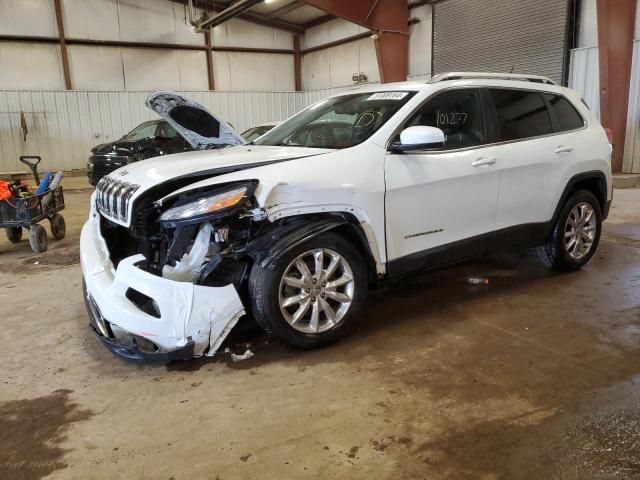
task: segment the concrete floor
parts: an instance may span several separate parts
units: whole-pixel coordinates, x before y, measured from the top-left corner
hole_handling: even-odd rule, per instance
[[[3,364],[0,393],[0,477],[4,479],[68,478],[227,479],[337,478],[360,479],[627,479],[640,477],[640,190],[618,190],[598,253],[583,272],[556,275],[543,268],[532,254],[501,256],[417,276],[372,292],[359,328],[335,346],[312,352],[295,351],[256,334],[237,337],[228,346],[241,353],[249,341],[256,357],[234,364],[229,355],[166,366],[134,366],[113,358],[90,333],[81,297],[78,239],[90,192],[81,179],[69,179],[66,185],[68,237],[41,255],[32,254],[24,242],[15,246],[0,238],[0,303],[3,308],[0,337]],[[483,275],[490,279],[488,286],[467,286],[466,275]]]

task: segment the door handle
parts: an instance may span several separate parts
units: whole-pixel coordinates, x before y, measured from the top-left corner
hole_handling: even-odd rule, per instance
[[[487,166],[492,165],[496,163],[496,159],[492,157],[490,158],[479,158],[474,161],[473,161],[471,165],[475,167],[480,166]]]
[[[573,149],[571,146],[561,145],[554,150],[555,153],[560,154],[566,153],[570,153]]]

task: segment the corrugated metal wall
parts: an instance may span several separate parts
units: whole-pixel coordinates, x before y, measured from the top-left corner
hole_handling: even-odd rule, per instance
[[[20,155],[39,155],[43,157],[44,168],[71,170],[85,167],[90,148],[95,145],[117,139],[143,121],[158,117],[144,106],[147,92],[44,91],[0,91],[0,172],[24,171],[24,166],[17,160]],[[198,101],[229,122],[239,131],[263,122],[282,120],[292,115],[311,102],[310,92],[185,92],[184,94]],[[24,118],[27,132],[25,141],[20,117]]]
[[[434,4],[433,74],[451,71],[487,71],[508,72],[513,68],[514,73],[523,73],[545,75],[561,84],[562,80],[568,6],[568,0],[484,0],[446,0]]]
[[[632,72],[631,75],[628,112],[625,146],[625,152],[623,162],[623,172],[632,173],[640,173],[640,39],[634,41],[633,50]]]
[[[569,87],[578,91],[593,113],[599,118],[600,114],[599,107],[599,60],[597,47],[590,47],[588,48],[580,48],[571,50],[571,54],[569,80]]]

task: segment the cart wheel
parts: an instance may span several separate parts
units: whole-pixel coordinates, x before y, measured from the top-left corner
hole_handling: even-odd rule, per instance
[[[39,253],[43,252],[47,250],[47,234],[45,229],[42,225],[36,224],[30,227],[29,235],[29,239],[30,245],[32,249],[35,253]]]
[[[21,240],[22,236],[22,228],[20,227],[10,227],[6,229],[6,235],[9,241],[13,243],[17,243]]]
[[[63,216],[59,214],[55,214],[49,219],[50,223],[51,231],[53,236],[55,240],[60,240],[64,238],[66,233],[66,228],[65,221]]]

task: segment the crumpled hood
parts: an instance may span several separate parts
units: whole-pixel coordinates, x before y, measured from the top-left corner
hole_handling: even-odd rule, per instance
[[[248,169],[270,163],[323,154],[333,150],[327,149],[296,147],[243,145],[215,150],[194,151],[163,156],[150,159],[141,162],[133,163],[112,172],[107,177],[141,186],[133,197],[137,197],[146,190],[161,183],[190,175],[197,176],[210,171],[212,176],[237,170]]]

